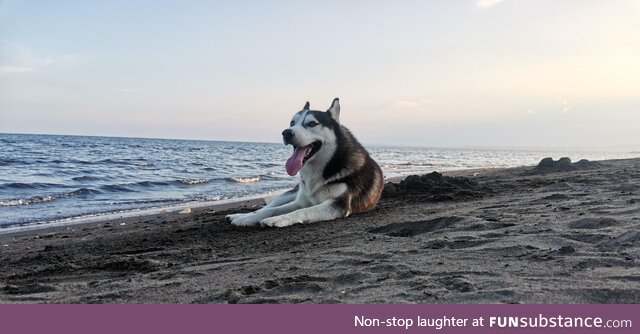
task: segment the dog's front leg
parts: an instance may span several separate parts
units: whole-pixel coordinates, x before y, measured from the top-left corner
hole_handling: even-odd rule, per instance
[[[297,186],[292,189],[282,194],[270,203],[264,207],[253,212],[246,213],[242,213],[230,214],[225,217],[232,222],[239,218],[243,217],[247,217],[253,214],[255,214],[265,210],[269,208],[277,207],[296,201],[297,194],[299,187]]]
[[[282,206],[282,205],[290,203],[295,201],[299,190],[299,186],[297,184],[294,188],[284,193],[279,196],[274,200],[264,207],[266,207],[266,208]]]
[[[258,223],[262,220],[269,217],[281,215],[297,210],[302,207],[302,203],[298,201],[294,201],[284,205],[276,207],[265,207],[252,213],[251,213],[238,217],[232,219],[231,223],[235,225],[244,226],[256,225]]]
[[[331,199],[314,206],[300,209],[289,213],[262,219],[259,224],[266,226],[283,227],[299,223],[305,223],[330,220],[347,216],[347,212],[335,205],[335,200]]]

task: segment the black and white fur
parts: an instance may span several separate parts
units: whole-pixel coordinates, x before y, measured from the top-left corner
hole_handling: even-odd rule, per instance
[[[330,220],[348,216],[353,213],[365,212],[373,209],[379,200],[383,187],[383,175],[380,168],[349,130],[339,123],[340,109],[339,100],[337,97],[326,112],[309,110],[309,101],[305,104],[304,108],[293,116],[290,127],[282,132],[285,145],[291,144],[295,149],[299,147],[310,147],[300,171],[300,182],[296,187],[280,196],[266,206],[254,212],[245,214],[234,214],[226,216],[235,225],[246,226],[257,225],[283,227],[298,223],[305,223]]]

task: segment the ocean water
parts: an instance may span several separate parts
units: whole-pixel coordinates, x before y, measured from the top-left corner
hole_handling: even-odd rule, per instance
[[[293,150],[283,144],[100,137],[7,134],[0,134],[0,228],[13,225],[67,220],[74,217],[83,217],[125,212],[149,208],[169,208],[180,205],[220,201],[276,192],[293,187],[297,182],[297,178],[286,175],[284,164]],[[382,168],[386,177],[468,168],[534,165],[543,157],[551,156],[555,159],[566,155],[575,161],[582,159],[597,160],[636,157],[637,153],[626,152],[554,151],[497,149],[458,149],[372,146],[367,148]]]

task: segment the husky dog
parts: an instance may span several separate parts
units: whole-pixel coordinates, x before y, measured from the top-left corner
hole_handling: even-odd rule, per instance
[[[254,212],[245,214],[234,214],[227,216],[232,224],[244,226],[257,225],[283,227],[298,223],[305,223],[330,220],[372,210],[379,200],[383,187],[383,175],[380,168],[349,130],[339,123],[340,110],[339,99],[335,97],[331,106],[326,112],[310,110],[309,102],[293,116],[289,127],[282,132],[284,144],[293,146],[293,154],[285,163],[287,173],[292,176],[300,172],[300,182],[296,187],[280,196],[266,206]]]

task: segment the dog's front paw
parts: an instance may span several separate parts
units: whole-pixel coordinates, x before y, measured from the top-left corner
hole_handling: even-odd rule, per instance
[[[244,214],[244,215],[234,218],[232,218],[231,223],[232,224],[238,226],[249,226],[256,225],[260,221],[258,216],[255,214]]]
[[[277,217],[272,217],[261,220],[260,223],[262,226],[277,227],[284,227],[292,225],[298,223],[302,223],[302,221],[295,220],[290,217],[286,216],[275,216]]]
[[[232,214],[226,215],[226,219],[231,222],[236,219],[245,216],[249,214],[247,213],[235,213],[237,214]]]

